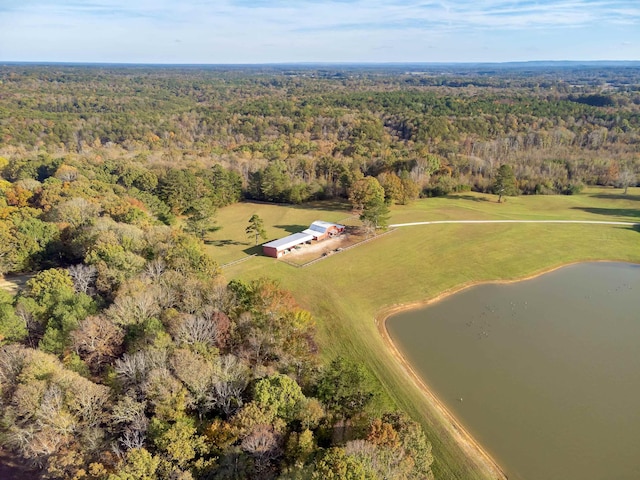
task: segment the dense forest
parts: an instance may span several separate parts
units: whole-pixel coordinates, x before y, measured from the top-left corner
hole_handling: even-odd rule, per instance
[[[494,174],[502,163],[512,165],[522,194],[573,193],[585,184],[613,185],[636,182],[640,118],[640,66],[597,66],[532,66],[483,68],[423,67],[316,69],[263,67],[259,68],[136,67],[6,66],[0,69],[0,155],[10,159],[47,155],[54,157],[82,157],[96,162],[126,158],[146,162],[159,168],[221,165],[239,174],[246,195],[268,201],[299,202],[348,194],[349,184],[358,176],[409,176],[424,196],[446,194],[455,190],[491,191]]]
[[[216,228],[215,209],[247,198],[290,203],[342,197],[363,208],[371,194],[387,204],[470,189],[509,194],[572,194],[586,184],[628,186],[636,183],[640,167],[640,67],[434,68],[241,68],[27,65],[0,66],[0,274],[32,272],[31,278],[15,296],[0,290],[0,444],[32,466],[42,478],[130,480],[139,479],[342,478],[365,479],[431,479],[431,446],[418,424],[391,408],[366,368],[339,358],[323,362],[314,339],[314,321],[280,285],[265,279],[228,282],[203,249],[202,236]]]
[[[348,478],[431,478],[431,448],[419,425],[400,412],[382,411],[379,391],[368,370],[339,358],[322,365],[314,338],[314,323],[309,313],[299,308],[290,294],[268,279],[225,282],[215,262],[203,252],[201,234],[211,227],[212,208],[240,199],[241,179],[218,165],[200,171],[167,169],[159,178],[141,162],[49,159],[43,154],[33,159],[3,160],[0,203],[0,264],[3,272],[36,272],[16,296],[0,291],[0,443],[38,469],[42,478],[123,480],[127,479]]]

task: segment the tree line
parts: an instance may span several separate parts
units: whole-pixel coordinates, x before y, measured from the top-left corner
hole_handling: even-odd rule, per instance
[[[143,157],[155,164],[183,166],[218,164],[239,175],[245,193],[255,199],[293,203],[338,196],[348,197],[348,176],[409,175],[422,196],[438,195],[466,189],[489,191],[501,164],[509,164],[516,174],[518,190],[524,194],[572,193],[584,185],[618,185],[624,176],[637,175],[640,111],[637,67],[561,67],[473,69],[437,69],[409,74],[396,68],[326,70],[273,68],[257,69],[225,69],[4,66],[0,70],[3,92],[0,109],[5,120],[0,125],[0,154],[12,160],[31,155],[34,150],[51,156],[114,159]]]

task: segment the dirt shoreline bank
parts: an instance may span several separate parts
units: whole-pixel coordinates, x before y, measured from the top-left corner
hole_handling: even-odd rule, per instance
[[[544,269],[533,274],[518,278],[505,280],[472,281],[444,291],[429,300],[391,306],[383,309],[375,316],[376,325],[385,345],[404,371],[421,391],[432,408],[436,412],[444,419],[444,427],[455,441],[470,459],[494,478],[500,480],[508,480],[507,475],[499,464],[483,446],[471,435],[457,418],[451,413],[447,407],[434,393],[426,383],[417,373],[413,367],[394,343],[387,330],[386,322],[393,314],[424,307],[467,289],[481,284],[508,284],[529,280],[565,267],[582,263],[617,262],[616,260],[584,260],[586,261],[571,262]],[[633,263],[624,260],[623,263]]]

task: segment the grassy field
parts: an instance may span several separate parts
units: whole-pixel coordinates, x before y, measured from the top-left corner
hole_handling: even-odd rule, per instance
[[[299,232],[307,228],[314,220],[322,220],[351,225],[359,224],[358,220],[351,213],[343,203],[322,202],[298,206],[277,206],[268,204],[245,202],[221,209],[216,216],[217,224],[224,227],[219,230],[210,234],[205,240],[209,252],[218,263],[222,265],[244,258],[255,253],[261,253],[261,247],[255,245],[255,239],[247,236],[245,232],[250,217],[256,213],[263,219],[267,236],[267,240],[258,239],[259,244]]]
[[[436,476],[440,479],[483,479],[488,477],[473,461],[465,456],[443,428],[442,420],[386,348],[375,324],[376,317],[384,308],[433,298],[445,291],[475,282],[522,278],[566,263],[602,259],[640,262],[640,231],[626,226],[535,224],[487,224],[463,225],[447,224],[405,227],[351,250],[331,256],[305,269],[295,268],[271,258],[257,256],[223,270],[227,279],[266,276],[278,279],[316,318],[322,353],[328,358],[338,354],[366,363],[378,378],[390,401],[407,411],[422,423],[434,448]],[[506,203],[497,204],[494,196],[468,193],[441,198],[420,200],[409,206],[392,207],[391,223],[439,220],[514,219],[560,219],[640,222],[640,189],[630,189],[626,196],[613,189],[592,189],[575,196],[538,196],[509,198]],[[245,257],[259,250],[250,244],[244,233],[250,215],[257,212],[265,221],[269,240],[285,235],[318,219],[343,222],[351,215],[344,205],[323,204],[306,207],[283,207],[259,204],[239,204],[219,210],[217,219],[223,228],[208,239],[210,253],[222,264]]]

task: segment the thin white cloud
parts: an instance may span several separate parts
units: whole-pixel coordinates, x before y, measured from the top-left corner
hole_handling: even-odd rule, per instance
[[[380,53],[397,51],[397,55],[417,55],[416,60],[429,60],[430,56],[422,53],[430,44],[449,51],[452,56],[472,55],[476,52],[493,52],[495,59],[505,59],[519,45],[509,38],[521,38],[521,52],[536,50],[544,54],[546,47],[535,42],[541,31],[551,36],[590,29],[593,37],[609,28],[613,32],[609,47],[621,45],[621,39],[616,39],[616,29],[624,28],[627,38],[640,38],[640,8],[635,0],[452,0],[432,1],[418,0],[394,1],[372,0],[179,0],[0,0],[0,59],[50,59],[51,50],[57,51],[57,59],[88,59],[120,61],[215,62],[350,60],[391,60]],[[640,57],[640,52],[633,50],[636,41],[622,54]],[[547,55],[558,54],[556,45]]]

